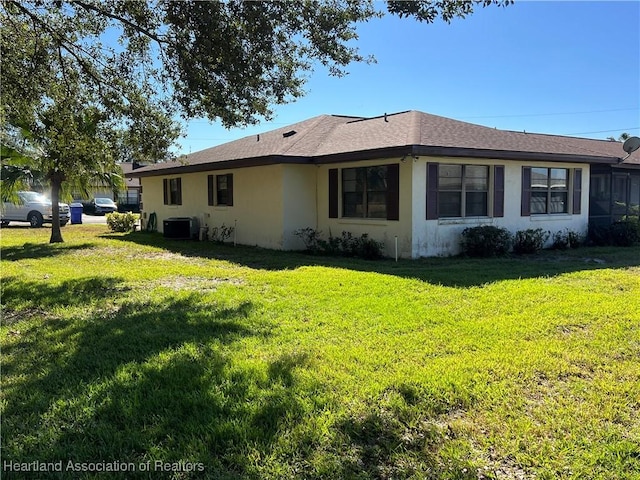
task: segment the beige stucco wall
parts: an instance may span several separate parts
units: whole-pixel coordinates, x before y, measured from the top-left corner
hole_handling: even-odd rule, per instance
[[[412,213],[412,161],[406,159],[396,158],[391,158],[372,161],[345,162],[318,166],[318,224],[317,229],[323,231],[323,237],[334,236],[341,236],[343,231],[351,232],[355,237],[366,233],[373,239],[383,242],[385,247],[385,254],[390,257],[395,257],[395,237],[398,236],[398,257],[412,257],[412,237],[411,225]],[[342,218],[342,182],[341,173],[344,168],[384,165],[399,164],[399,182],[400,186],[399,205],[399,221],[375,219],[368,219]],[[328,192],[328,171],[333,168],[339,169],[339,201],[338,210],[340,218],[330,220],[328,212],[329,203]]]
[[[256,168],[249,168],[141,178],[142,187],[143,217],[155,211],[158,222],[158,230],[162,232],[163,220],[170,217],[196,216],[211,229],[222,225],[235,226],[235,239],[239,244],[256,245],[268,248],[282,248],[282,235],[283,227],[282,216],[283,202],[281,165]],[[207,176],[212,173],[221,175],[233,172],[233,206],[208,206]],[[182,192],[182,205],[163,205],[163,178],[181,178]]]
[[[419,157],[413,161],[413,202],[414,206],[413,217],[413,258],[425,256],[446,256],[460,253],[460,234],[465,228],[483,225],[491,225],[508,229],[512,233],[520,230],[541,228],[553,233],[567,229],[583,234],[587,233],[588,223],[589,191],[589,164],[546,162],[525,162],[485,159],[468,159]],[[451,164],[505,165],[504,217],[495,218],[484,217],[426,220],[426,171],[428,162],[437,162]],[[582,168],[581,214],[556,214],[521,216],[522,166],[562,168]]]
[[[293,230],[309,224],[315,224],[315,178],[317,167],[308,165],[275,165],[262,167],[250,167],[238,169],[141,178],[143,189],[143,217],[147,219],[150,213],[156,212],[159,232],[163,230],[163,220],[170,217],[197,216],[201,224],[208,226],[210,230],[223,225],[235,227],[235,239],[239,244],[260,246],[266,248],[281,249],[302,248],[292,234]],[[233,173],[233,206],[208,206],[207,175],[212,174],[221,175]],[[163,178],[181,178],[182,192],[182,205],[164,205],[163,188]]]
[[[303,242],[293,234],[298,229],[309,227],[315,228],[317,224],[317,181],[318,167],[314,165],[283,165],[282,169],[283,189],[283,210],[282,214],[283,230],[282,248],[286,250],[300,250],[304,248]]]

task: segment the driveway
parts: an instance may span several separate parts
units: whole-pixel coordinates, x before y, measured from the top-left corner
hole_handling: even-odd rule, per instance
[[[102,224],[106,225],[106,216],[103,215],[99,216],[90,215],[82,214],[82,224]],[[30,228],[30,224],[27,222],[14,221],[12,220],[7,228],[15,227],[18,228]],[[69,222],[64,228],[64,229],[75,226]],[[43,225],[46,227],[50,227],[51,224],[47,223]]]
[[[82,216],[82,223],[85,224],[105,224],[106,226],[106,216],[104,215],[88,215],[83,213]],[[68,226],[72,226],[70,222]]]

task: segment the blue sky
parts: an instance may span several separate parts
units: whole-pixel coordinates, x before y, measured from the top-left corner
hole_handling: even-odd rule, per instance
[[[306,96],[293,103],[276,107],[274,120],[251,127],[227,130],[218,124],[199,119],[189,122],[186,137],[180,140],[179,154],[187,154],[236,139],[277,128],[321,114],[374,116],[407,110],[418,110],[455,119],[503,129],[599,138],[616,137],[624,131],[640,136],[640,1],[594,2],[517,1],[506,9],[494,6],[478,10],[470,17],[447,23],[426,24],[390,16],[361,25],[357,45],[362,53],[375,55],[376,64],[354,64],[348,67],[349,74],[343,78],[330,77],[322,66],[309,76]]]

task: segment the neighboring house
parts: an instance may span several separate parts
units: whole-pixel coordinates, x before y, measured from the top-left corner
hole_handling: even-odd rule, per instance
[[[127,174],[144,165],[134,162],[124,162],[119,164],[122,170],[125,182],[124,188],[115,196],[112,189],[107,186],[99,185],[93,185],[90,189],[87,199],[84,194],[77,192],[73,194],[74,201],[88,204],[94,198],[108,198],[114,200],[118,205],[119,211],[124,212],[130,211],[135,212],[140,212],[141,190],[140,182],[139,178],[126,176]]]
[[[387,255],[394,256],[397,236],[399,257],[413,257],[458,254],[460,234],[465,227],[493,225],[514,231],[537,227],[553,232],[568,229],[586,234],[589,221],[590,177],[592,168],[616,182],[618,172],[627,172],[630,186],[640,173],[640,152],[627,159],[625,170],[618,169],[624,152],[618,142],[499,130],[414,111],[410,111],[373,118],[322,115],[283,128],[244,138],[188,155],[178,162],[157,164],[135,170],[126,176],[140,179],[143,190],[143,220],[155,213],[160,231],[166,218],[193,216],[210,227],[235,225],[237,243],[284,250],[304,247],[293,231],[308,227],[336,236],[347,230],[355,235],[366,233],[385,244]],[[640,201],[635,189],[625,201],[630,209]]]
[[[118,194],[118,198],[115,200],[118,205],[119,211],[124,212],[128,211],[135,212],[140,212],[141,194],[141,188],[140,179],[137,177],[131,177],[127,175],[132,172],[132,171],[143,166],[135,162],[127,162],[119,164],[120,165],[125,176],[125,188]]]

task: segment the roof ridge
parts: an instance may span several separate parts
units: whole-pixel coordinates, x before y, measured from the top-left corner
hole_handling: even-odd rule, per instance
[[[282,150],[283,155],[290,151],[293,148],[308,135],[314,129],[315,129],[322,120],[330,116],[331,115],[321,114],[308,120],[310,123],[309,128],[306,129],[298,134],[296,133],[295,137],[292,143]],[[295,124],[290,126],[293,127]],[[286,126],[282,129],[287,128]]]
[[[387,113],[380,115],[372,117],[355,117],[354,116],[355,120],[348,122],[349,124],[354,123],[366,121],[374,120],[382,118],[387,118],[392,116],[399,115],[407,113],[412,112],[412,110],[405,110],[407,111],[396,112],[387,114]]]
[[[407,145],[416,145],[420,143],[422,135],[423,121],[423,113],[414,109],[409,112],[412,114],[411,119],[411,128],[407,132]]]
[[[318,142],[314,149],[312,156],[316,156],[323,145],[330,140],[331,135],[335,130],[338,126],[351,124],[355,122],[359,121],[363,119],[363,117],[344,116],[338,115],[331,115],[332,117],[337,118],[351,118],[356,120],[342,122],[340,123],[336,122],[332,125],[330,127],[326,133],[323,137],[320,142]]]

